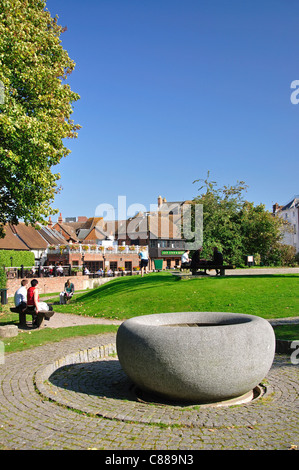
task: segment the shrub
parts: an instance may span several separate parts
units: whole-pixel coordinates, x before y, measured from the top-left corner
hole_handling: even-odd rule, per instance
[[[5,288],[6,286],[7,278],[5,272],[5,270],[0,265],[0,288]]]
[[[11,262],[14,267],[19,267],[22,265],[25,267],[34,266],[35,264],[35,260],[34,253],[27,251],[4,250],[0,250],[0,266],[11,267]],[[11,259],[12,256],[12,261]]]
[[[296,259],[296,251],[295,247],[291,246],[292,245],[281,244],[280,248],[280,252],[281,264],[284,266],[294,266],[297,264]]]

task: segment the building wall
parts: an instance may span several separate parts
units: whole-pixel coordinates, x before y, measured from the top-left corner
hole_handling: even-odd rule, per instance
[[[75,291],[80,290],[86,289],[87,287],[91,287],[88,276],[74,276],[72,277],[56,277],[38,278],[38,286],[40,294],[54,293],[58,293],[64,290],[64,286],[65,282],[69,279],[74,283]],[[7,279],[8,297],[13,297],[16,291],[21,285],[21,279]],[[30,278],[29,280],[29,286],[30,284]]]
[[[125,262],[132,262],[132,268],[139,266],[139,258],[137,253],[128,254],[126,253],[112,253],[110,254],[106,252],[105,256],[100,253],[88,253],[90,252],[84,254],[84,264],[88,266],[90,262],[91,263],[101,262],[102,263],[106,262],[106,267],[110,268],[110,262],[117,263],[117,268],[125,268]],[[64,253],[60,254],[54,253],[49,252],[48,257],[47,264],[54,264],[61,263],[65,266],[70,264],[73,266],[82,266],[83,262],[81,253]]]
[[[295,207],[293,207],[288,209],[278,212],[278,215],[288,222],[293,230],[293,232],[289,232],[285,231],[282,243],[284,243],[295,247],[297,254],[299,251],[299,209]]]

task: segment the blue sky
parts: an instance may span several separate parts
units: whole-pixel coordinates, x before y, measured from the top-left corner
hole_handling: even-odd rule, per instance
[[[56,197],[54,205],[65,217],[84,215],[93,217],[99,204],[110,204],[117,209],[119,196],[125,196],[127,206],[140,203],[147,208],[156,202],[158,194],[170,201],[191,199],[197,195],[199,184],[193,184],[194,180],[206,177],[208,171],[219,186],[233,184],[243,179],[249,187],[245,197],[256,204],[263,203],[270,211],[274,202],[284,204],[299,192],[298,176],[299,106],[291,103],[291,82],[299,79],[299,2],[295,0],[252,0],[248,2],[237,0],[84,0],[47,0],[47,7],[52,16],[59,15],[59,24],[68,28],[62,36],[62,44],[77,65],[68,82],[72,89],[81,95],[81,100],[74,105],[73,121],[82,125],[78,139],[65,141],[72,152],[57,168],[61,175],[62,192]]]

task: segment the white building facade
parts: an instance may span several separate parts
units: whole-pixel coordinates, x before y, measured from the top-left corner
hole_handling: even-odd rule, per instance
[[[276,203],[273,207],[273,214],[282,218],[289,223],[289,230],[285,230],[283,239],[282,243],[296,247],[295,248],[297,254],[299,251],[299,195],[297,195],[287,204],[283,206],[280,206]]]

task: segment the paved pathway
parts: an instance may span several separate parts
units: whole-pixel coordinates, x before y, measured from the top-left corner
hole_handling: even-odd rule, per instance
[[[171,450],[186,451],[205,449],[299,449],[299,408],[298,404],[299,380],[299,366],[292,363],[289,356],[277,355],[266,380],[265,395],[248,404],[231,407],[209,408],[194,406],[177,406],[170,404],[147,403],[147,397],[137,395],[122,372],[116,356],[110,355],[115,349],[115,336],[111,334],[72,339],[5,356],[4,364],[0,365],[0,449],[22,450],[31,449],[51,450],[55,449],[68,450],[91,449],[114,450]]]
[[[270,268],[264,267],[266,268],[246,268],[231,270],[227,270],[226,273],[228,275],[261,275],[282,274],[299,274],[299,267],[290,267],[278,268],[272,267],[274,268]]]

